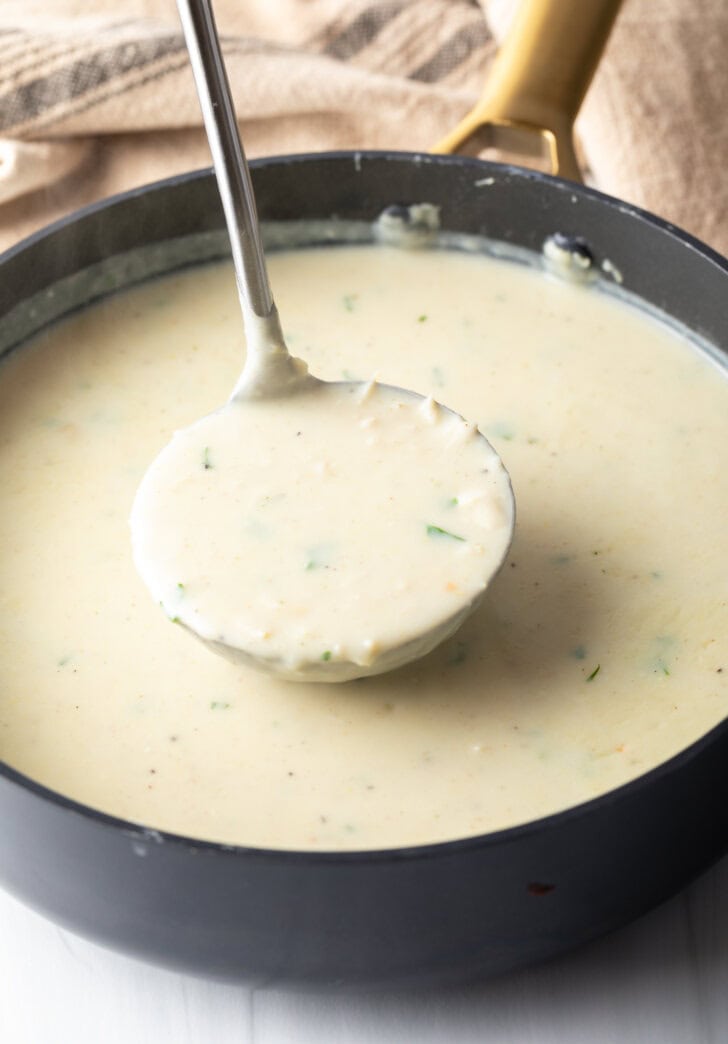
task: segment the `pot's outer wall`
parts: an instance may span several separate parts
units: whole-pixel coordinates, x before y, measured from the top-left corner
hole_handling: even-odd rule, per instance
[[[486,838],[399,852],[329,855],[255,852],[193,843],[126,827],[105,817],[86,815],[10,778],[0,780],[1,841],[0,876],[10,891],[63,925],[106,944],[178,968],[220,978],[264,977],[311,982],[418,984],[443,983],[500,972],[547,957],[613,929],[666,898],[722,853],[728,832],[725,772],[728,734],[724,728],[666,770],[597,802],[539,823]]]
[[[498,972],[546,957],[617,927],[672,894],[727,849],[728,836],[728,720],[671,762],[598,800],[538,822],[482,838],[395,852],[334,854],[267,852],[200,843],[145,830],[82,808],[0,766],[0,878],[9,890],[58,922],[99,941],[175,967],[222,978],[263,976],[295,981],[399,984],[443,982]],[[253,171],[261,216],[276,220],[337,216],[370,220],[392,202],[441,204],[443,228],[482,234],[536,249],[554,231],[585,236],[598,259],[607,258],[622,272],[625,286],[719,345],[725,347],[728,268],[720,258],[657,221],[564,182],[508,168],[449,158],[372,154],[263,160]],[[61,279],[104,258],[154,242],[222,227],[222,215],[210,175],[181,177],[89,210],[78,222],[70,219],[1,258],[0,315]]]

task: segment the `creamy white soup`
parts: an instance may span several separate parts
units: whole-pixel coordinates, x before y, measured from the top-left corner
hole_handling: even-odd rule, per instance
[[[347,849],[401,846],[466,836],[514,825],[591,798],[650,769],[704,733],[728,714],[727,485],[722,460],[728,440],[728,381],[716,365],[667,327],[597,290],[483,256],[362,246],[283,252],[269,258],[289,347],[325,379],[378,379],[437,398],[480,425],[513,477],[518,519],[510,555],[479,608],[455,635],[425,658],[393,673],[339,685],[287,682],[217,657],[159,610],[133,567],[128,521],[136,489],[150,462],[174,433],[227,400],[243,355],[234,278],[226,265],[188,271],[106,300],[48,330],[4,362],[0,371],[0,706],[0,757],[27,775],[84,803],[155,828],[231,843],[305,849]],[[448,505],[452,516],[435,524],[454,533],[458,505]]]

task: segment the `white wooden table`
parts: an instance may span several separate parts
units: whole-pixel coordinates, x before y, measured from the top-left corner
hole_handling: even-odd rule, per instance
[[[0,891],[0,1043],[5,1044],[258,1044],[433,1044],[726,1044],[728,1040],[728,858],[724,860],[681,895],[625,930],[548,964],[466,989],[424,993],[354,994],[331,990],[304,993],[265,984],[242,986],[223,985],[164,971],[102,949],[57,928]]]

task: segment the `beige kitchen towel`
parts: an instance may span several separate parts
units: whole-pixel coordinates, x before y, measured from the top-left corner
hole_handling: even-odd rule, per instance
[[[0,247],[83,203],[167,175],[210,163],[173,0],[0,0]],[[475,100],[517,0],[324,0],[217,0],[215,8],[248,155],[336,148],[427,149],[458,121]],[[723,98],[728,92],[728,4],[723,0],[627,0],[578,124],[581,142],[596,184],[604,190],[654,210],[728,252],[728,186],[723,172],[728,156],[728,124],[723,117]]]

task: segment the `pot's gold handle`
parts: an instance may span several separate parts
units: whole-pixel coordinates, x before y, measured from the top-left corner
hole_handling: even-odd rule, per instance
[[[452,132],[440,141],[432,151],[437,153],[468,152],[475,154],[488,145],[507,148],[532,155],[546,151],[552,173],[577,181],[582,178],[574,147],[573,124],[598,63],[622,0],[523,0],[493,65],[480,101]]]

